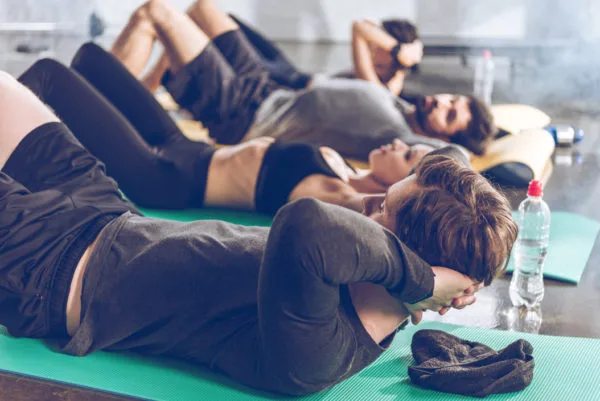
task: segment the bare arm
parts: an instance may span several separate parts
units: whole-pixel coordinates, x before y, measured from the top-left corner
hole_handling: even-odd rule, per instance
[[[406,71],[402,70],[398,70],[394,76],[388,81],[386,85],[391,93],[392,93],[397,96],[402,92],[402,91],[406,76]]]
[[[373,57],[369,47],[369,43],[361,33],[357,26],[363,22],[354,22],[352,32],[352,50],[354,69],[356,76],[360,79],[380,84],[384,84],[380,80],[376,72]]]
[[[370,20],[362,20],[353,23],[353,57],[355,74],[361,79],[371,82],[377,83],[386,87],[393,93],[397,95],[402,91],[406,72],[402,70],[397,70],[393,76],[388,80],[384,82],[381,78],[382,75],[378,71],[371,48],[376,48],[389,55],[389,68],[396,68],[391,66],[395,64],[390,54],[393,48],[398,44],[397,40]],[[409,44],[402,44],[398,57],[400,64],[410,66],[419,62],[422,56],[422,45],[419,40]]]
[[[370,20],[363,20],[353,22],[353,33],[363,38],[368,44],[376,46],[388,52],[390,52],[395,45],[398,44],[397,40]]]

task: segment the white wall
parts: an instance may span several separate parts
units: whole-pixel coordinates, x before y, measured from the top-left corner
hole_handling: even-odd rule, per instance
[[[526,2],[519,0],[505,0],[501,1],[493,0],[454,0],[450,1],[430,0],[420,0],[418,3],[416,19],[422,35],[440,36],[502,38],[522,38],[526,36],[526,21],[527,11]]]
[[[600,1],[596,0],[588,0],[589,4],[588,11],[589,9],[588,19],[588,23],[592,28],[587,37],[587,39],[592,40],[600,40]]]
[[[434,35],[464,37],[529,38],[564,37],[594,39],[600,38],[600,0],[394,0],[215,0],[220,7],[237,15],[258,26],[271,37],[277,39],[307,41],[322,40],[348,42],[351,21],[360,18],[406,17],[416,21],[423,35]],[[85,26],[90,12],[95,8],[107,21],[112,34],[120,30],[131,13],[144,0],[0,0],[0,22],[29,21],[52,21],[67,22]],[[183,10],[191,0],[171,0],[179,9]]]

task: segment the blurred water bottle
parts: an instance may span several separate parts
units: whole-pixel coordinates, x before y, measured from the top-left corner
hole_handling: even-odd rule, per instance
[[[541,181],[533,180],[529,185],[527,198],[520,204],[518,217],[519,233],[513,254],[514,270],[509,289],[510,298],[514,306],[524,306],[528,308],[534,308],[540,305],[544,295],[543,268],[549,242],[550,218],[550,210],[547,204],[542,199],[543,189]]]
[[[547,131],[552,135],[555,141],[556,145],[564,147],[569,146],[582,141],[584,137],[584,132],[582,129],[573,127],[568,125],[560,124],[558,125],[551,125],[544,128]]]
[[[477,60],[475,67],[474,84],[474,90],[473,94],[488,105],[491,105],[492,101],[492,95],[494,83],[494,62],[492,58],[492,53],[488,50],[483,50],[483,56]]]

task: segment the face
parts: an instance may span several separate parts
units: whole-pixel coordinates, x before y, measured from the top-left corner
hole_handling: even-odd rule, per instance
[[[420,189],[419,185],[417,184],[415,175],[412,175],[392,185],[384,195],[372,195],[366,196],[363,200],[363,214],[393,232],[396,232],[396,215],[398,208],[399,202]]]
[[[391,144],[385,145],[370,152],[369,157],[369,161],[373,176],[380,182],[386,185],[391,185],[407,177],[412,170],[426,154],[434,150],[433,147],[426,145],[413,145],[412,147],[407,145],[399,139],[395,139]]]
[[[439,94],[434,96],[426,96],[418,98],[416,105],[417,120],[421,128],[425,133],[433,136],[450,137],[458,132],[466,129],[471,121],[471,114],[469,106],[469,100],[466,96],[446,94]]]

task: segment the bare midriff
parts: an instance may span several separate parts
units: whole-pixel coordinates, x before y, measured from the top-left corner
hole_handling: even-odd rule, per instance
[[[205,206],[223,206],[249,210],[254,210],[255,190],[257,180],[265,153],[274,140],[268,137],[261,137],[234,146],[219,148],[213,156],[209,167],[204,202]]]
[[[79,327],[81,318],[81,301],[83,280],[90,256],[95,248],[102,231],[93,242],[86,250],[79,261],[74,272],[70,286],[66,309],[66,319],[67,333],[72,337]]]

